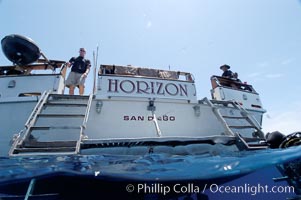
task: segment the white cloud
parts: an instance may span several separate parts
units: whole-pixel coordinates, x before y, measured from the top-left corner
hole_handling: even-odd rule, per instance
[[[148,29],[152,27],[152,22],[150,21],[148,21],[146,27]]]
[[[262,73],[257,72],[253,72],[255,73],[248,74],[248,77],[253,78],[262,76]]]
[[[283,77],[285,75],[283,74],[279,74],[281,73],[277,74],[268,74],[267,73],[266,78],[271,78],[271,79]]]
[[[265,62],[258,63],[257,65],[260,67],[266,67],[270,65],[269,62],[265,61]]]
[[[293,62],[295,60],[293,58],[289,58],[284,60],[280,63],[283,65],[287,65]]]
[[[255,73],[251,73],[247,75],[250,79],[254,79],[259,80],[269,78],[269,79],[273,79],[280,78],[284,76],[285,75],[281,73],[277,73],[271,74],[260,72],[253,72]]]
[[[152,26],[152,22],[149,16],[145,13],[144,15],[143,13],[144,22],[146,22],[146,26],[145,24],[146,29],[150,29]]]

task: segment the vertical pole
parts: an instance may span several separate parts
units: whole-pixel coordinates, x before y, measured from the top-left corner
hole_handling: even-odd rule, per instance
[[[31,179],[28,189],[26,193],[26,195],[24,199],[24,200],[28,200],[31,195],[32,195],[35,184],[36,179],[32,178],[34,179]]]
[[[95,53],[96,52],[93,52],[94,64],[94,73],[93,88],[93,94],[97,93],[96,92],[96,88],[97,74],[97,68],[98,54],[99,48],[97,44],[96,56]]]
[[[96,69],[96,62],[95,51],[93,51],[93,60],[94,64],[93,79],[93,89],[92,93],[95,94],[95,88],[96,86],[95,81],[96,75],[95,77]]]

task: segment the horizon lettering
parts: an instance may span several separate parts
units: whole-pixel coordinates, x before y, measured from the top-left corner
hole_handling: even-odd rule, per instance
[[[176,83],[172,83],[170,82],[166,83],[158,81],[148,81],[150,82],[140,80],[134,81],[130,80],[108,79],[108,88],[107,92],[112,93],[120,93],[120,92],[128,94],[149,94],[153,95],[170,96],[183,96],[188,97],[188,89],[187,84]]]

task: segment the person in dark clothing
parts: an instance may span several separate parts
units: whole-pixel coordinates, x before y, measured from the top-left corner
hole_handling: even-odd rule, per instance
[[[80,48],[79,54],[81,54],[77,57],[72,57],[67,64],[68,67],[71,67],[71,72],[70,72],[66,81],[66,86],[69,87],[69,93],[70,95],[74,95],[74,90],[77,85],[79,88],[79,94],[83,96],[85,84],[85,80],[90,70],[91,64],[90,60],[84,58],[86,53],[86,51],[84,48]]]
[[[238,73],[236,72],[234,73],[233,74],[233,78],[232,79],[237,82],[242,83],[242,82],[238,77]]]
[[[229,71],[230,67],[230,66],[225,64],[225,65],[220,66],[220,69],[224,71],[223,72],[222,77],[229,78],[233,78],[233,73],[230,69]]]

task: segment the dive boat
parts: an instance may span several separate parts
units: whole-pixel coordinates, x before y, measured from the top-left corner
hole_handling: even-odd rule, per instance
[[[0,107],[2,119],[0,129],[1,134],[0,145],[1,155],[20,156],[32,155],[85,154],[107,152],[114,153],[141,153],[167,151],[184,152],[188,150],[182,148],[188,145],[211,144],[235,145],[234,150],[247,150],[268,148],[261,128],[263,115],[266,111],[262,107],[259,95],[251,85],[234,80],[218,76],[211,76],[212,98],[197,99],[195,81],[191,73],[133,66],[105,65],[95,66],[94,87],[90,95],[84,96],[64,94],[66,67],[66,61],[48,60],[35,43],[29,38],[18,35],[8,35],[2,39],[1,43],[3,52],[13,65],[0,67]]]
[[[251,85],[232,79],[216,76],[211,77],[211,98],[197,99],[195,80],[192,73],[134,66],[106,65],[94,66],[94,87],[90,94],[82,96],[65,94],[66,62],[48,59],[31,39],[20,35],[9,35],[0,40],[3,52],[13,65],[0,67],[0,111],[1,116],[0,137],[1,172],[0,195],[2,199],[71,199],[80,198],[99,199],[100,195],[126,199],[142,199],[191,198],[192,194],[198,199],[209,199],[210,192],[204,193],[206,186],[212,183],[217,186],[229,182],[240,187],[243,178],[248,176],[263,177],[250,170],[253,161],[256,165],[254,169],[261,169],[262,162],[267,159],[276,165],[278,172],[272,175],[274,182],[287,181],[288,185],[294,187],[295,194],[300,195],[300,159],[296,159],[299,149],[292,149],[289,153],[277,151],[272,154],[287,157],[274,160],[269,151],[263,151],[261,156],[255,153],[236,157],[224,157],[225,163],[220,157],[210,160],[218,152],[239,152],[272,148],[285,148],[301,145],[301,132],[285,136],[278,132],[264,134],[261,127],[263,115],[266,111],[263,107],[259,95]],[[171,187],[175,185],[196,183],[196,187],[204,188],[202,193],[193,189],[194,194],[182,193],[159,194],[157,190],[141,193],[133,190],[142,180],[147,188],[159,186]],[[263,184],[271,184],[268,172],[265,168]],[[213,152],[208,157],[201,157],[208,152]],[[208,167],[203,174],[202,167]],[[16,167],[9,170],[8,165]]]

